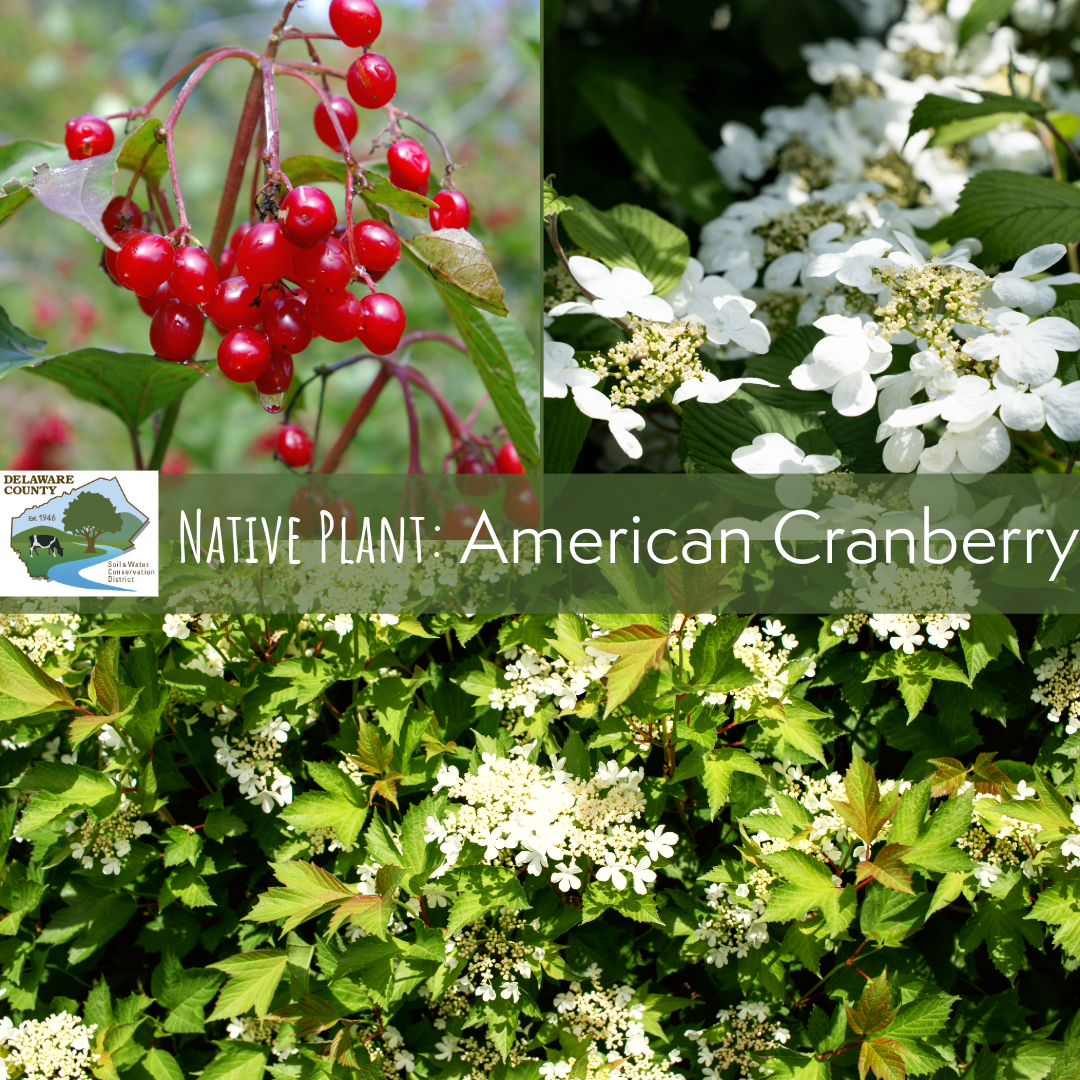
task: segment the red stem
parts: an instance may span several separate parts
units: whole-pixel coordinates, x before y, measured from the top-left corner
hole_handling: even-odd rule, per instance
[[[117,119],[122,118],[131,119],[138,116],[146,116],[168,91],[179,82],[182,77],[216,52],[219,51],[219,47],[200,54],[179,69],[157,92],[152,98],[143,105],[126,111],[106,116],[105,119]]]
[[[399,365],[392,365],[392,370],[401,385],[405,402],[408,418],[410,444],[408,474],[418,474],[423,472],[420,460],[420,445],[419,424],[413,395],[407,375],[407,369]]]
[[[467,355],[469,350],[463,343],[447,335],[435,332],[417,331],[405,335],[399,343],[398,350],[419,341],[430,340],[440,341],[453,347]]]
[[[382,390],[390,379],[390,373],[385,365],[380,368],[372,383],[362,397],[348,419],[338,438],[327,454],[318,472],[325,474],[332,473],[338,468],[345,453],[360,426],[370,413]]]

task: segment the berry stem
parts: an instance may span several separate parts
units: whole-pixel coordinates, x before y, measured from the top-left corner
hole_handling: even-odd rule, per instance
[[[262,80],[260,70],[252,73],[240,118],[232,155],[223,186],[222,195],[214,225],[209,252],[211,258],[216,264],[220,259],[232,222],[237,200],[253,139],[262,114]]]
[[[299,38],[303,39],[312,62],[317,67],[322,67],[321,61],[312,39],[317,38],[338,40],[335,35],[315,34],[308,34],[291,27],[286,27],[285,39]],[[325,71],[320,71],[321,86],[326,94],[330,93],[328,77]]]
[[[321,378],[319,400],[315,426],[312,440],[311,459],[311,463],[308,468],[308,472],[313,471],[313,464],[316,457],[321,426],[323,417],[327,382],[328,377],[324,374]]]
[[[391,130],[400,134],[400,128],[397,122],[400,119],[411,121],[432,136],[438,144],[446,162],[444,176],[440,186],[450,190],[454,189],[452,173],[461,166],[453,161],[448,148],[440,136],[427,124],[415,116],[391,104],[384,106],[388,116]]]
[[[331,448],[318,471],[324,474],[332,473],[338,468],[345,453],[361,425],[370,413],[381,392],[392,376],[385,363],[377,373],[375,378],[363,395],[346,422],[338,438]]]
[[[429,331],[417,331],[405,335],[398,344],[398,351],[407,346],[420,341],[429,340],[440,341],[451,346],[467,355],[468,351],[466,346],[461,342],[447,335]]]
[[[149,101],[138,107],[103,117],[107,120],[124,118],[129,120],[138,117],[148,115],[157,103],[189,72],[221,49],[219,47],[200,54],[181,67],[155,94]]]
[[[264,189],[273,192],[281,182],[291,191],[292,185],[280,170],[280,135],[276,99],[276,90],[274,78],[273,61],[264,57],[260,62],[263,83],[264,125],[266,140],[264,159],[266,170],[266,184]]]
[[[423,472],[420,460],[420,446],[419,423],[416,411],[414,398],[407,374],[408,369],[397,364],[389,365],[401,386],[407,412],[409,428],[409,444],[410,442],[408,474],[418,474]]]
[[[164,408],[160,416],[156,436],[147,468],[151,470],[161,470],[176,423],[181,404],[183,398],[177,398]]]

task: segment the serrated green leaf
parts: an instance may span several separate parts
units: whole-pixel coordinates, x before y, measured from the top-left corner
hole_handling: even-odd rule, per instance
[[[230,977],[219,993],[210,1021],[242,1015],[252,1008],[257,1016],[265,1015],[269,1010],[274,994],[286,968],[287,954],[284,950],[257,950],[239,954],[209,966],[224,973]]]
[[[749,754],[740,749],[722,747],[707,754],[703,760],[702,781],[708,795],[710,814],[710,819],[714,819],[721,808],[727,803],[732,777],[736,771],[764,777],[761,767]]]
[[[312,863],[297,861],[271,863],[275,876],[286,888],[273,887],[259,896],[257,906],[243,919],[255,922],[268,922],[285,919],[280,933],[285,933],[302,923],[340,905],[343,901],[357,896],[354,890],[328,872]]]

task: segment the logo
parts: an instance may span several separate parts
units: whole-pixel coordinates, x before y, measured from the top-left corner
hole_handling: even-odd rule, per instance
[[[158,473],[129,471],[103,475],[92,472],[4,472],[0,495],[0,530],[9,521],[9,545],[0,541],[0,596],[158,596]]]

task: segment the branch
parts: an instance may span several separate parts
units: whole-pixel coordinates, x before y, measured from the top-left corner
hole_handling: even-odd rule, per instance
[[[354,409],[337,440],[331,448],[318,471],[325,474],[334,472],[340,464],[341,460],[356,434],[360,426],[370,413],[382,390],[390,379],[390,373],[385,365],[380,368],[375,378]]]

